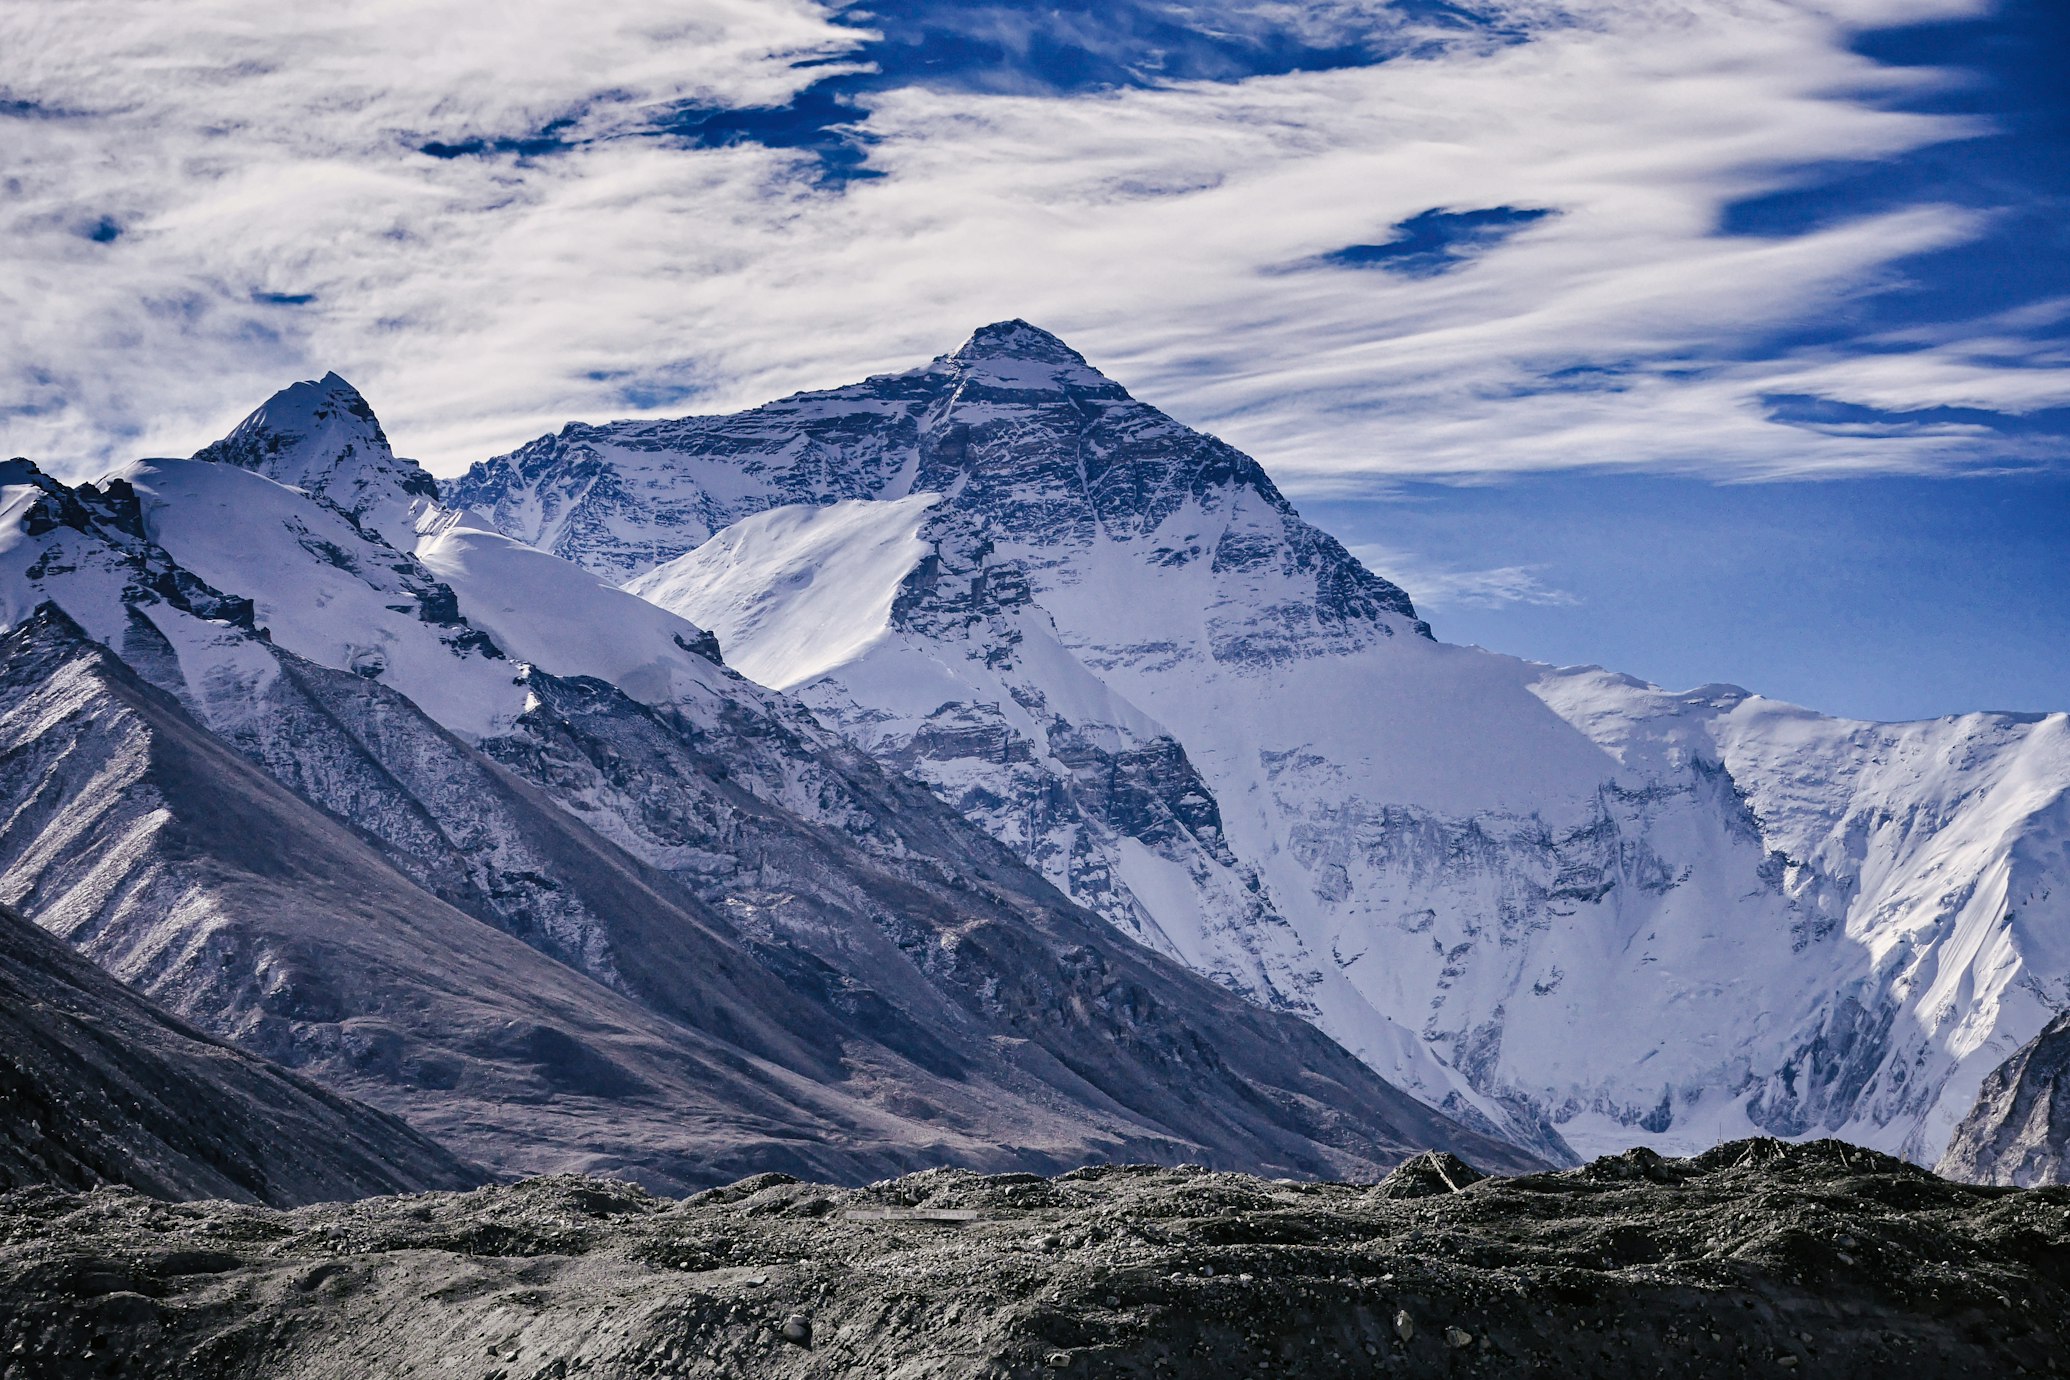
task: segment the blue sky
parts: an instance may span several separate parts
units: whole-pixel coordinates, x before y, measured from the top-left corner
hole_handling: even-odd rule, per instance
[[[70,0],[0,10],[0,314],[0,447],[81,475],[129,454],[191,451],[284,381],[338,368],[369,394],[399,444],[444,474],[572,419],[722,410],[923,360],[989,320],[1022,315],[1061,333],[1137,393],[1255,453],[1305,506],[1411,589],[1446,635],[1558,661],[1598,661],[1672,684],[1721,678],[1839,712],[1907,717],[1979,706],[2065,708],[2064,451],[2070,411],[2070,18],[2041,0],[1257,0],[822,6],[807,0],[627,0],[606,9],[521,0],[379,0],[286,9],[252,0]]]
[[[1925,718],[1977,709],[2044,710],[2070,704],[2070,637],[2065,634],[2070,575],[2070,475],[2037,472],[1993,478],[1903,477],[1722,485],[1699,479],[1643,475],[1540,475],[1484,486],[1410,485],[1383,500],[1305,502],[1308,514],[1427,595],[1418,601],[1440,637],[1564,664],[1597,663],[1679,688],[1724,681],[1837,714],[1872,719]]]
[[[1473,486],[1407,485],[1381,501],[1310,504],[1316,517],[1436,596],[1426,600],[1443,636],[1550,660],[1598,662],[1676,686],[1729,680],[1833,712],[1872,718],[1926,717],[1979,708],[2054,710],[2070,703],[2070,412],[2048,407],[2023,415],[1951,407],[1917,413],[1851,410],[1864,423],[1939,416],[2000,439],[2003,447],[1957,477],[1863,475],[1839,481],[1721,484],[1691,478],[1576,473]],[[1911,332],[2070,298],[2070,8],[2031,2],[2000,7],[1980,20],[1911,26],[1869,34],[1857,46],[1885,62],[1959,65],[1969,78],[1917,104],[1989,119],[1990,133],[1893,161],[1807,173],[1802,186],[1735,206],[1729,224],[1738,233],[1777,233],[1929,195],[1991,210],[1991,222],[1972,241],[1900,264],[1901,281],[1797,326],[1799,338],[1844,341]],[[1850,417],[1843,407],[1792,399],[1803,415]]]

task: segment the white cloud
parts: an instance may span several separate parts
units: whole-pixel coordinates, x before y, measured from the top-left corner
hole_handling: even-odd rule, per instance
[[[1408,551],[1362,544],[1348,549],[1369,569],[1408,591],[1421,613],[1450,608],[1490,609],[1507,605],[1572,606],[1581,602],[1575,595],[1545,583],[1538,566],[1509,566],[1475,570],[1455,568]]]
[[[1970,0],[1606,0],[1580,12],[1501,5],[1539,36],[1511,46],[1466,42],[1372,68],[1057,99],[891,91],[867,112],[879,180],[817,189],[801,155],[751,148],[697,150],[626,134],[660,101],[778,101],[802,82],[793,57],[848,52],[855,38],[800,2],[679,5],[646,0],[586,12],[554,4],[376,3],[285,10],[248,1],[67,0],[9,6],[0,20],[0,94],[70,116],[6,121],[0,357],[0,445],[83,468],[132,451],[190,451],[286,379],[338,368],[370,394],[399,445],[446,472],[571,419],[627,415],[629,389],[695,391],[702,411],[918,362],[985,320],[1020,314],[1059,331],[1142,395],[1227,436],[1303,487],[1356,484],[1377,473],[1467,474],[1581,465],[1674,468],[1742,476],[1946,466],[1975,442],[1961,427],[1807,428],[1774,421],[1762,398],[1797,392],[1878,408],[2051,405],[2065,379],[2016,322],[1881,353],[1743,358],[1761,338],[1891,284],[1900,259],[1976,233],[1972,212],[1925,204],[1778,240],[1717,235],[1721,207],[1834,161],[1890,158],[1976,127],[1891,108],[1931,74],[1883,69],[1847,50],[1847,25],[1975,9]],[[1558,210],[1462,270],[1426,280],[1300,264],[1432,207],[1545,206]],[[433,159],[415,151],[424,141],[520,137],[563,117],[589,140],[565,155]],[[122,231],[110,244],[88,237],[104,216]]]
[[[2028,341],[1964,341],[1900,354],[1868,354],[1820,362],[1774,376],[1775,387],[1892,411],[1940,407],[1985,410],[2016,416],[2070,405],[2070,353],[2060,349],[2038,350]]]

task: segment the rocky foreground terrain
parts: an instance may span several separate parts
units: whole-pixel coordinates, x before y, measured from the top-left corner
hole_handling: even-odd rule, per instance
[[[572,1177],[284,1211],[222,1203],[168,1203],[123,1190],[24,1189],[0,1197],[0,1372],[10,1380],[91,1375],[342,1377],[415,1375],[505,1380],[576,1376],[937,1377],[1579,1376],[1738,1375],[1973,1377],[2061,1372],[2070,1294],[2070,1190],[1958,1186],[1897,1160],[1827,1140],[1802,1146],[1754,1139],[1679,1161],[1638,1150],[1569,1171],[1487,1180],[1451,1157],[1421,1156],[1375,1186],[1303,1183],[1179,1168],[1089,1168],[1054,1178],[938,1170],[845,1190],[766,1175],[676,1201],[620,1183]]]

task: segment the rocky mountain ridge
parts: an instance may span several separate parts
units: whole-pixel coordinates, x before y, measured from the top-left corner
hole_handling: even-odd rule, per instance
[[[99,484],[67,486],[18,461],[0,471],[0,668],[8,689],[0,838],[0,896],[198,1025],[375,1102],[505,1171],[593,1168],[684,1187],[763,1167],[858,1179],[924,1163],[1051,1169],[1100,1158],[1194,1159],[1298,1173],[1373,1173],[1432,1142],[1521,1166],[1532,1158],[1431,1113],[1301,1023],[1246,1006],[1088,917],[925,790],[887,772],[790,701],[720,666],[702,629],[427,500],[415,466],[394,457],[369,408],[336,379],[290,389],[198,460],[133,463]]]
[[[167,1198],[206,1198],[283,1207],[404,1192],[475,1187],[488,1177],[396,1119],[337,1095],[204,1035],[156,1008],[11,909],[0,905],[0,1191],[43,1185],[80,1191],[113,1184]]]
[[[1940,1172],[1963,1181],[2027,1186],[2070,1183],[2070,1012],[2056,1018],[1986,1079],[1975,1105],[1957,1128],[1937,1167]]]

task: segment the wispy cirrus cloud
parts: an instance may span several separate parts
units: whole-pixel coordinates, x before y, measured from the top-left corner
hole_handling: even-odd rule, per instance
[[[1452,567],[1411,551],[1372,545],[1355,545],[1349,549],[1366,567],[1408,591],[1421,611],[1467,608],[1490,609],[1513,605],[1572,606],[1582,602],[1576,595],[1548,583],[1542,567],[1516,565],[1479,569]]]
[[[1353,487],[1385,474],[1474,475],[1575,466],[1672,469],[1731,477],[1932,469],[2004,459],[1999,432],[1933,414],[1951,405],[2018,415],[2070,404],[2059,318],[1957,322],[1909,339],[1805,333],[1867,297],[1907,290],[1907,264],[1986,233],[1985,210],[1927,196],[1774,234],[1729,233],[1729,208],[1837,165],[1873,165],[1980,136],[1984,121],[1914,108],[1947,78],[1877,63],[1850,46],[1860,27],[1974,13],[1972,0],[1608,0],[1600,5],[1232,6],[1221,17],[1144,3],[1101,12],[1005,5],[942,9],[968,19],[855,21],[805,4],[619,5],[595,13],[548,5],[362,3],[291,12],[238,0],[167,7],[127,0],[12,6],[0,20],[4,274],[0,425],[8,447],[85,468],[133,450],[191,450],[285,378],[339,368],[370,393],[401,444],[447,472],[573,418],[717,409],[919,361],[989,318],[1025,315],[1061,332],[1141,394],[1230,437],[1306,488]],[[1496,207],[1521,213],[1434,273],[1373,272],[1345,254]],[[1873,427],[1776,404],[1781,397],[1875,410]],[[842,141],[868,179],[828,178],[828,140]],[[766,112],[687,128],[683,112]]]

